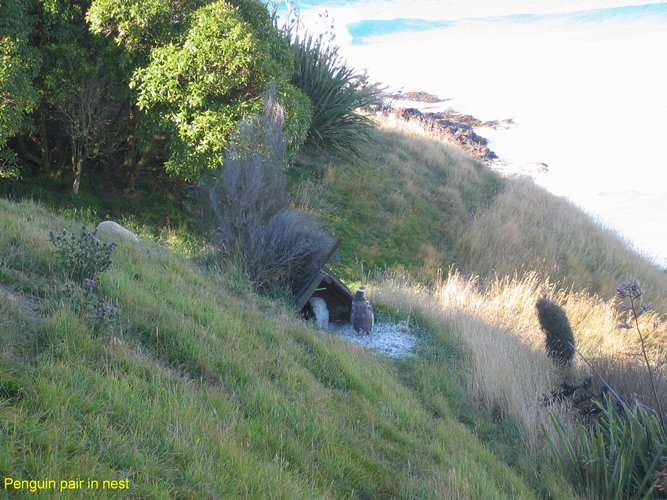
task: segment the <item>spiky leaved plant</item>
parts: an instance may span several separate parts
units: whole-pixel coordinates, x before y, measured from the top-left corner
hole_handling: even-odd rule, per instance
[[[295,66],[291,83],[305,93],[311,101],[313,114],[308,137],[311,143],[343,152],[357,151],[370,141],[373,121],[360,110],[382,103],[380,97],[382,90],[379,84],[371,84],[366,74],[357,70],[350,66],[340,52],[340,47],[335,43],[332,26],[327,33],[317,35],[302,31],[298,12],[291,11],[283,25],[278,27],[278,17],[273,18],[275,23],[284,39],[288,42],[293,51]]]
[[[537,301],[536,306],[539,321],[542,329],[546,337],[546,349],[548,354],[557,365],[563,367],[568,366],[571,362],[575,352],[575,341],[573,333],[565,312],[559,305],[546,297],[542,297]]]

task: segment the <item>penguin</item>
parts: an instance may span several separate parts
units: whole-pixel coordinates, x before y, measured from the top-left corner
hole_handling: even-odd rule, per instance
[[[374,315],[372,307],[366,297],[366,288],[362,286],[356,292],[352,303],[351,322],[356,332],[361,335],[367,334],[371,334],[374,324]]]
[[[329,313],[328,308],[326,302],[323,298],[319,297],[311,297],[309,300],[309,304],[312,310],[315,322],[318,327],[324,329],[328,328],[329,320]]]

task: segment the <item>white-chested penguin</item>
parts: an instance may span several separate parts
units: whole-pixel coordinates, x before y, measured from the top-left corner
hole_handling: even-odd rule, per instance
[[[360,334],[370,334],[374,325],[374,316],[372,307],[366,297],[366,288],[362,286],[357,291],[354,297],[352,304],[351,322],[356,332]]]

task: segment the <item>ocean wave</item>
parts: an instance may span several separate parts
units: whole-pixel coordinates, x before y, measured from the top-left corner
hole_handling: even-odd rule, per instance
[[[586,10],[564,13],[538,14],[526,13],[495,16],[472,17],[456,19],[434,19],[412,18],[407,17],[387,19],[363,19],[346,24],[346,28],[352,38],[352,44],[361,44],[369,37],[388,36],[396,34],[410,32],[419,32],[469,26],[477,27],[506,25],[550,23],[556,23],[568,26],[595,23],[622,22],[644,22],[667,23],[667,2],[657,4],[629,5]]]

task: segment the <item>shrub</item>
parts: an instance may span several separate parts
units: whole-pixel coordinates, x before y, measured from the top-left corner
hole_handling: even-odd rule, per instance
[[[577,424],[578,444],[568,437],[561,422],[554,416],[553,421],[557,438],[551,438],[551,445],[562,474],[574,478],[574,483],[592,498],[645,498],[650,496],[658,484],[658,469],[666,457],[667,449],[667,442],[655,415],[640,407],[633,410],[624,405],[621,409],[609,399],[606,406],[598,403],[602,411],[602,416],[589,431],[581,424]]]
[[[539,322],[546,337],[546,349],[548,354],[557,365],[562,366],[566,366],[570,364],[575,352],[575,341],[574,336],[565,312],[561,307],[551,300],[543,296],[536,304]]]
[[[226,152],[224,167],[206,178],[209,201],[217,220],[215,242],[224,255],[238,259],[249,275],[256,289],[266,291],[287,288],[293,291],[297,289],[305,277],[311,274],[319,258],[331,245],[331,238],[322,231],[315,222],[304,214],[289,209],[289,198],[287,194],[287,181],[283,173],[287,142],[282,130],[283,109],[276,99],[273,87],[264,96],[264,113],[253,120],[241,122],[238,137]]]
[[[112,243],[102,243],[97,237],[97,230],[90,232],[83,225],[77,235],[70,234],[63,228],[61,235],[57,235],[51,228],[48,234],[71,278],[80,282],[86,278],[93,279],[110,267],[112,263],[111,255],[116,245]]]
[[[70,307],[75,314],[86,321],[86,322],[95,334],[100,334],[113,328],[116,318],[116,309],[113,305],[106,303],[104,299],[100,298],[97,293],[97,284],[95,280],[86,277],[79,285],[72,283],[67,284],[63,289],[61,293],[61,300]]]
[[[296,28],[297,22],[288,22],[281,32],[292,48],[295,60],[295,68],[291,83],[303,91],[310,98],[312,105],[312,119],[308,136],[310,142],[342,151],[357,150],[370,139],[369,135],[373,122],[366,116],[358,112],[358,108],[365,108],[379,103],[380,90],[377,84],[369,84],[365,75],[348,66],[340,54],[340,48],[322,35],[316,36],[310,34],[300,35]]]
[[[322,231],[314,220],[306,214],[287,209],[276,214],[265,224],[258,224],[251,228],[245,252],[245,261],[258,289],[265,290],[273,290],[283,288],[296,292],[301,286],[317,269],[320,257],[330,249],[333,242],[331,238]]]

